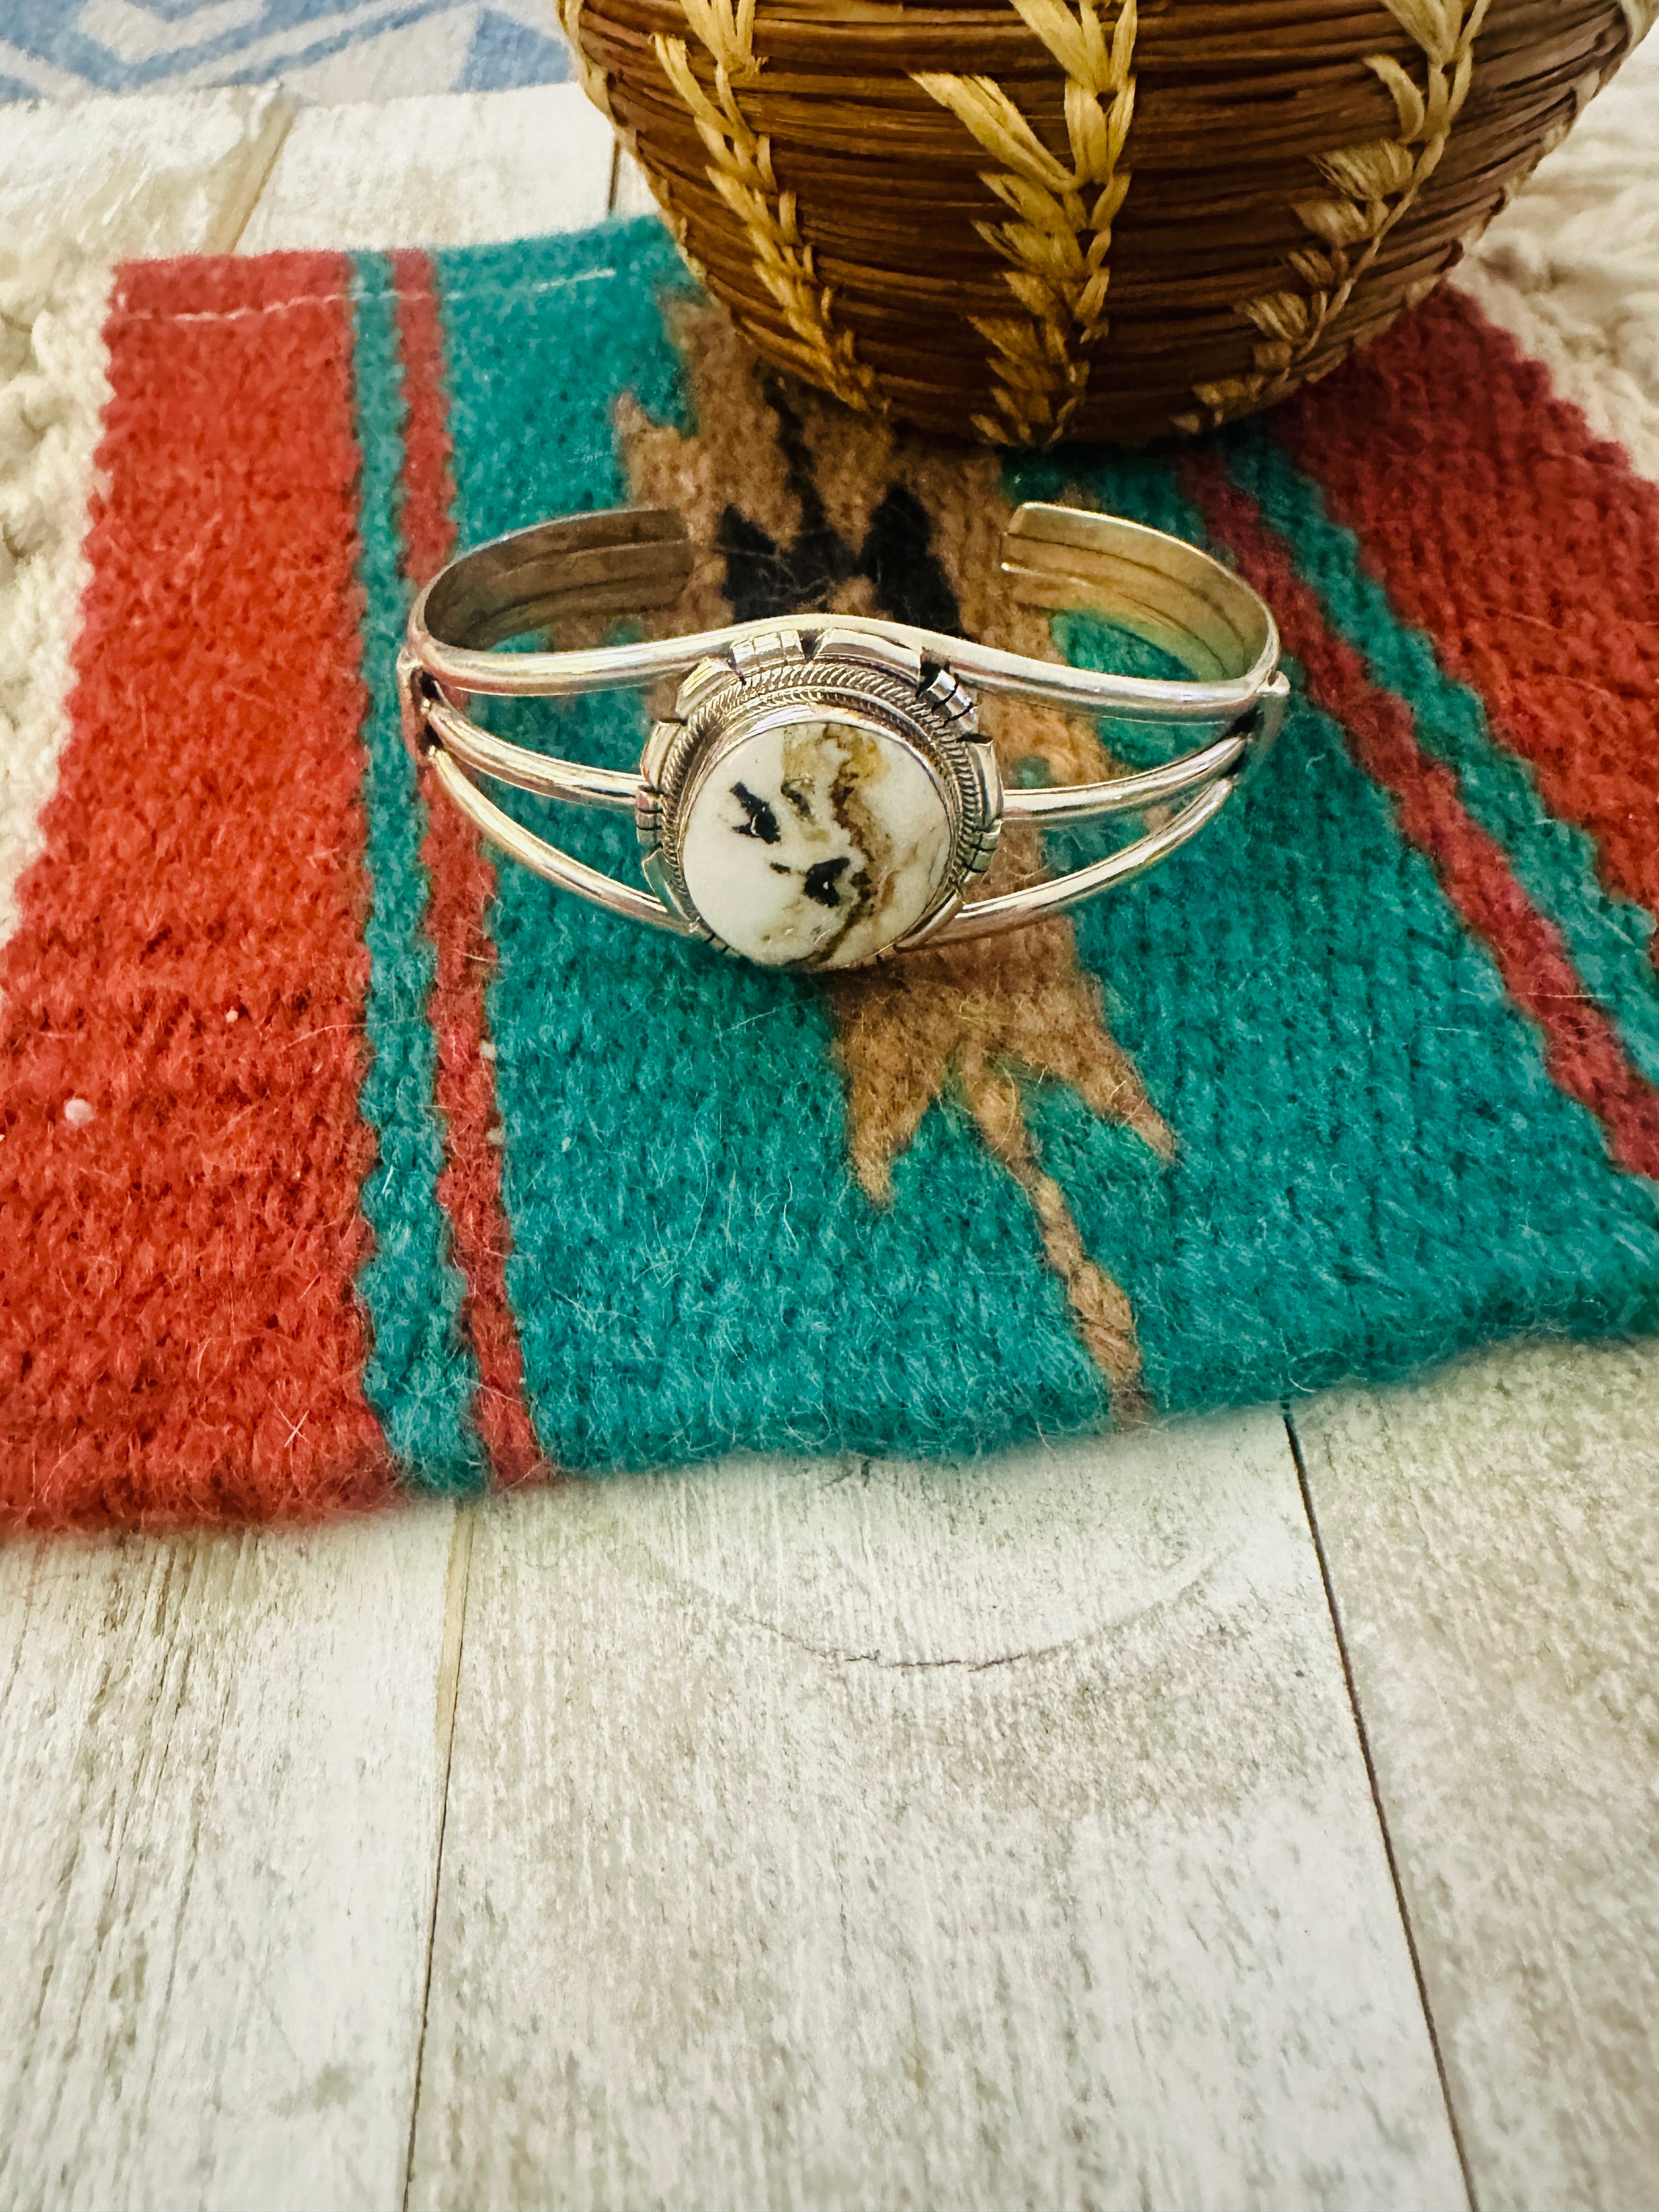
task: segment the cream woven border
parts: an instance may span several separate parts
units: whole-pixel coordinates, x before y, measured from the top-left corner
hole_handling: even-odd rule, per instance
[[[1627,58],[1614,83],[1589,108],[1566,143],[1553,153],[1449,280],[1471,295],[1485,313],[1547,367],[1559,394],[1579,405],[1596,434],[1622,444],[1636,468],[1659,480],[1659,40]]]
[[[111,270],[70,252],[0,270],[0,943],[16,928],[16,882],[40,849],[40,814],[55,787],[59,761],[70,732],[68,703],[80,600],[90,572],[83,547],[102,411],[108,396],[104,325],[111,288]]]

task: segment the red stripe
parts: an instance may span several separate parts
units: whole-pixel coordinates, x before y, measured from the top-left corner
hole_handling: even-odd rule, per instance
[[[484,918],[495,886],[495,871],[470,825],[428,788],[428,829],[421,851],[432,883],[428,923],[438,960],[431,1014],[438,1042],[437,1100],[447,1128],[447,1159],[437,1190],[452,1224],[456,1257],[467,1281],[465,1315],[482,1379],[475,1416],[497,1481],[518,1483],[545,1471],[526,1401],[521,1348],[504,1276],[511,1237],[501,1198],[501,1150],[489,1140],[498,1118],[492,1063],[486,1055],[486,991],[495,958]],[[394,255],[407,417],[402,521],[407,571],[416,586],[428,580],[450,556],[455,534],[441,333],[432,266],[425,253],[410,251]]]
[[[1556,927],[1532,906],[1500,848],[1466,813],[1453,773],[1420,750],[1407,704],[1370,682],[1358,653],[1328,626],[1313,592],[1296,574],[1288,546],[1263,521],[1255,502],[1231,481],[1218,457],[1207,453],[1186,463],[1182,478],[1213,532],[1233,549],[1241,571],[1274,607],[1287,650],[1304,664],[1310,698],[1343,724],[1358,765],[1394,796],[1402,832],[1430,859],[1447,894],[1468,927],[1489,945],[1510,998],[1540,1026],[1547,1069],[1558,1087],[1601,1120],[1613,1158],[1626,1170],[1659,1179],[1659,1093],[1630,1065],[1610,1022],[1586,996]]]
[[[1654,771],[1654,731],[1659,714],[1659,488],[1632,472],[1620,448],[1593,439],[1578,410],[1553,398],[1546,373],[1456,292],[1447,291],[1328,381],[1308,389],[1276,425],[1300,465],[1321,481],[1332,512],[1359,536],[1366,565],[1385,585],[1403,617],[1433,637],[1443,667],[1480,693],[1499,739],[1533,764],[1546,806],[1597,838],[1607,887],[1659,914],[1659,777]]]
[[[110,383],[70,740],[40,859],[23,884],[21,926],[0,959],[0,1057],[9,1073],[0,1163],[0,1515],[37,1524],[110,1518],[129,1522],[324,1512],[374,1503],[391,1488],[390,1456],[361,1389],[365,1335],[353,1287],[368,1238],[356,1200],[376,1147],[358,1112],[364,953],[356,524],[348,270],[339,256],[137,265],[123,273],[107,330]]]

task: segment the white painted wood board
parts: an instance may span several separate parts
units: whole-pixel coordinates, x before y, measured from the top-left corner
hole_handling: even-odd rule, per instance
[[[1443,2207],[1463,2202],[1457,2163],[1282,1423],[1268,1413],[932,1472],[894,1464],[727,1464],[676,1478],[592,1480],[479,1512],[476,1528],[410,2193],[410,2207]]]
[[[452,1700],[444,1663],[447,1589],[453,1648],[459,1633],[464,1539],[450,1582],[454,1513],[439,1506],[317,1532],[17,1544],[0,1553],[0,2199],[10,2212],[352,2212],[399,2202],[405,2169]]]
[[[492,94],[453,94],[303,110],[288,137],[266,190],[240,240],[244,252],[283,247],[374,250],[488,242],[582,228],[604,219],[609,201],[613,149],[610,127],[573,83]]]
[[[1410,1391],[1346,1394],[1297,1415],[1311,1494],[1465,2149],[1482,2211],[1600,2212],[1659,2200],[1659,1346],[1634,1348],[1540,1346],[1496,1353]]]
[[[0,222],[6,252],[33,254],[73,247],[95,259],[231,249],[253,208],[294,113],[293,102],[276,87],[263,87],[9,105],[0,134]]]

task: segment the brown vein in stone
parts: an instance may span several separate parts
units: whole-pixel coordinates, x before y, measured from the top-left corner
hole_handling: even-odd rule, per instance
[[[838,824],[864,859],[854,878],[855,891],[833,937],[820,949],[814,964],[825,966],[852,931],[890,895],[894,854],[892,843],[872,809],[864,803],[861,783],[876,763],[876,748],[868,738],[851,728],[839,733],[850,757],[831,783],[831,810]]]
[[[1123,1290],[1089,1256],[1060,1185],[1042,1170],[1026,1120],[1019,1077],[1068,1083],[1096,1113],[1131,1128],[1163,1159],[1175,1146],[1131,1059],[1110,1036],[1097,984],[1079,967],[1070,918],[1056,917],[1001,938],[914,956],[878,969],[824,977],[848,1099],[851,1166],[876,1202],[890,1202],[892,1164],[910,1145],[929,1107],[957,1086],[985,1143],[1027,1195],[1048,1262],[1065,1289],[1080,1338],[1110,1385],[1116,1418],[1131,1419],[1146,1410],[1133,1311]],[[1055,658],[1044,613],[1012,602],[1000,576],[1001,541],[1009,517],[997,455],[933,448],[914,433],[848,412],[805,386],[787,390],[830,522],[850,544],[861,544],[890,486],[910,491],[932,521],[931,545],[956,595],[965,633],[1031,657]],[[734,504],[779,544],[793,544],[804,520],[758,366],[717,309],[682,309],[675,334],[687,362],[699,431],[690,438],[649,421],[630,399],[622,402],[617,425],[635,500],[681,510],[701,547],[714,545],[725,512]],[[1112,772],[1093,732],[1048,708],[995,700],[981,715],[1006,773],[1036,759],[1054,781],[1085,781]],[[1008,830],[980,896],[994,895],[1043,874],[1037,833],[1018,824]],[[719,553],[702,558],[675,624],[714,625],[731,618]],[[832,595],[839,611],[880,612],[871,579],[856,575]]]

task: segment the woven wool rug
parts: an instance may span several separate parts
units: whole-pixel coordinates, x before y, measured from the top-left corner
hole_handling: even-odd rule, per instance
[[[950,1453],[1386,1376],[1512,1332],[1627,1333],[1659,1325],[1659,492],[1466,295],[1447,291],[1287,410],[1175,456],[945,454],[755,368],[648,225],[438,257],[289,255],[51,272],[11,284],[0,328],[33,335],[11,362],[0,867],[0,1500],[14,1523],[319,1515],[392,1496],[748,1450]],[[1151,665],[1101,623],[1010,608],[995,574],[1001,522],[1023,496],[1079,498],[1214,547],[1272,600],[1295,667],[1296,708],[1261,777],[1193,848],[1070,920],[833,982],[770,975],[627,926],[490,860],[419,787],[398,732],[392,660],[411,590],[454,546],[580,506],[675,504],[711,549],[692,586],[695,620],[852,607],[1080,659]],[[1011,775],[1071,777],[1150,758],[1146,733],[1012,710],[995,732]],[[559,709],[561,747],[624,766],[641,743],[640,702],[612,696]],[[561,841],[613,871],[635,866],[631,824],[558,809]],[[1561,323],[1559,384],[1588,373]]]

